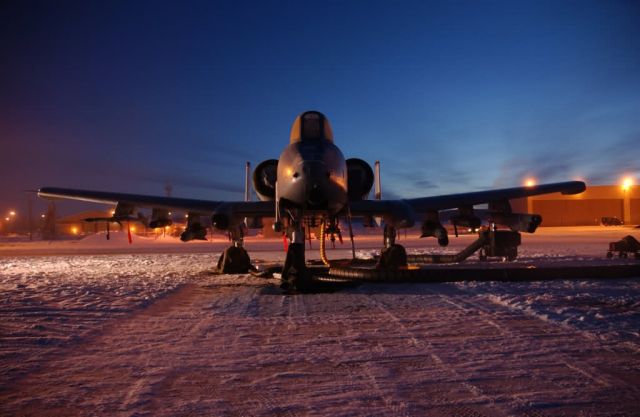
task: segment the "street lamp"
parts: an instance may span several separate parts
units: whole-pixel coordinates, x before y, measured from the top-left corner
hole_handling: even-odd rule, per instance
[[[628,198],[627,191],[632,187],[633,183],[633,179],[630,177],[626,177],[622,179],[621,187],[623,192],[623,223],[630,223],[630,201]]]
[[[16,213],[14,210],[10,210],[7,217],[5,217],[5,221],[7,222],[7,233],[10,233],[13,228],[15,232],[15,225],[10,224],[16,222],[13,222],[13,221],[16,215]]]

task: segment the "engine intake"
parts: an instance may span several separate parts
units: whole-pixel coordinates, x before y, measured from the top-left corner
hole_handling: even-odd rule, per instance
[[[351,158],[346,160],[348,185],[348,198],[352,201],[367,199],[374,182],[374,174],[370,165],[362,159],[356,158]]]
[[[277,176],[277,172],[278,160],[273,159],[262,161],[255,169],[252,177],[254,189],[258,197],[262,201],[271,201],[275,199],[275,191]]]

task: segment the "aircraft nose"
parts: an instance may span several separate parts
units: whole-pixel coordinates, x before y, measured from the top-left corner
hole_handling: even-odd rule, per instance
[[[307,200],[310,205],[321,205],[327,202],[327,197],[326,193],[327,171],[324,163],[317,161],[310,162],[305,162],[303,168],[307,186]]]
[[[308,200],[309,204],[314,205],[320,205],[326,202],[327,200],[324,190],[319,184],[313,183],[310,187],[308,193]]]

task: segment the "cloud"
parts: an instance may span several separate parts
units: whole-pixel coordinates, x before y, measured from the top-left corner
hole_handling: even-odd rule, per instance
[[[413,181],[413,187],[422,190],[436,189],[440,187],[439,186],[431,181],[424,179],[419,179],[421,180],[417,180]]]
[[[563,181],[580,178],[595,184],[609,184],[617,182],[621,176],[627,174],[640,173],[639,145],[640,141],[640,133],[634,133],[615,140],[605,141],[587,146],[571,146],[559,141],[556,146],[552,146],[534,151],[527,157],[520,156],[507,159],[501,164],[493,187],[499,187],[510,186],[522,183],[526,177],[533,177],[539,182]]]

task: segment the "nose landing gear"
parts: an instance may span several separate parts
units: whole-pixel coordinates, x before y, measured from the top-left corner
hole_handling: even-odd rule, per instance
[[[311,285],[311,276],[306,266],[305,253],[305,236],[302,219],[303,220],[302,214],[291,210],[290,215],[290,225],[287,229],[287,237],[289,240],[285,262],[283,268],[281,279],[281,288],[287,291],[305,291],[309,289]]]

